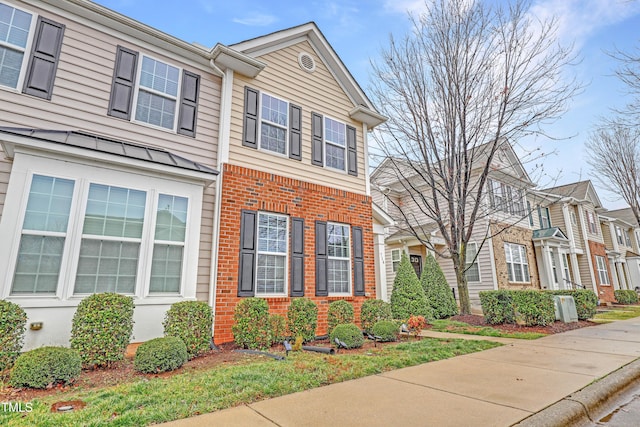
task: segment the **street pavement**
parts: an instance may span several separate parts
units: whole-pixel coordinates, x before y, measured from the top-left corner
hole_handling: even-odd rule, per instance
[[[534,340],[500,339],[424,331],[423,336],[470,339],[485,339],[503,342],[502,347],[335,384],[165,424],[174,427],[199,426],[416,426],[562,426],[581,425],[598,420],[596,413],[607,414],[607,402],[630,387],[640,387],[640,327],[640,318],[579,329]]]

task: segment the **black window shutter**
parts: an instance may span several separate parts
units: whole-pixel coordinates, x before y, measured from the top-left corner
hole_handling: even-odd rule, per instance
[[[321,115],[312,112],[312,165],[323,166],[323,128],[322,123],[323,119]]]
[[[291,245],[291,273],[290,296],[295,297],[300,297],[304,296],[304,218],[292,218]]]
[[[130,119],[131,114],[136,74],[138,56],[138,52],[125,48],[121,46],[117,46],[113,78],[110,98],[108,111],[108,115],[128,120]]]
[[[36,26],[34,41],[28,65],[23,91],[24,93],[49,100],[51,100],[55,77],[58,64],[65,26],[45,18],[39,16]]]
[[[243,146],[257,149],[258,135],[258,108],[259,92],[256,90],[245,86],[244,122],[243,131]]]
[[[241,212],[240,237],[240,249],[239,272],[238,297],[244,297],[254,296],[255,292],[256,238],[257,211],[243,210]]]
[[[352,228],[353,250],[354,281],[354,296],[365,296],[364,268],[364,264],[363,231],[361,227],[353,226]]]
[[[183,74],[178,125],[177,129],[177,133],[193,137],[196,135],[196,129],[197,111],[200,83],[200,76],[184,70]]]
[[[302,159],[301,146],[301,107],[290,104],[289,111],[289,143],[290,147],[289,152],[289,156],[291,159],[300,160]]]
[[[346,125],[347,143],[347,149],[348,171],[348,175],[358,176],[357,161],[357,153],[356,134],[356,130],[354,127]]]
[[[316,270],[316,296],[328,296],[328,281],[327,272],[328,268],[327,261],[328,261],[327,254],[327,223],[323,221],[316,221],[315,226],[315,237],[316,243],[315,254],[316,262],[315,260]]]

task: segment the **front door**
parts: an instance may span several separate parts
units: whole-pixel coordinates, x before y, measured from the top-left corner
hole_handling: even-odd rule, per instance
[[[418,255],[410,255],[410,261],[418,277],[419,278],[420,278],[422,269],[422,256]]]

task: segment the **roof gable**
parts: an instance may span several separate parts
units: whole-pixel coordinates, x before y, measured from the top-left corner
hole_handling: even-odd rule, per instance
[[[590,180],[586,180],[578,182],[563,185],[542,190],[541,191],[545,193],[574,198],[579,201],[590,201],[597,209],[603,206],[596,191]]]

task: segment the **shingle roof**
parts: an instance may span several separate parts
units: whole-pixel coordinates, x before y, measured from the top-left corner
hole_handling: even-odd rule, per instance
[[[573,197],[579,200],[583,200],[587,198],[587,194],[590,183],[591,182],[587,180],[555,187],[539,190],[546,193]]]
[[[604,214],[607,216],[622,220],[628,223],[634,225],[638,225],[637,220],[631,208],[622,208],[624,209],[613,210],[609,210]]]
[[[100,152],[112,154],[162,165],[175,167],[214,175],[218,175],[218,171],[205,165],[195,162],[162,149],[111,139],[87,133],[71,131],[46,130],[23,128],[0,127],[0,134],[10,134],[28,137],[40,140],[82,148]]]

